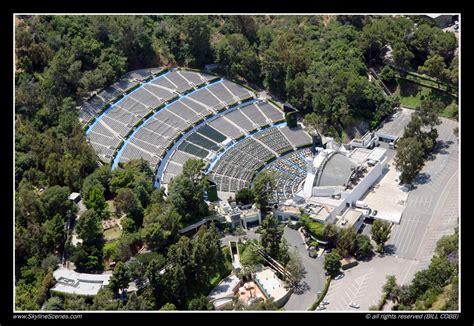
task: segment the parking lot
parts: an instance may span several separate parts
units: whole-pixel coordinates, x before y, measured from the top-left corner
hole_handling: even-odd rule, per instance
[[[359,265],[345,271],[345,276],[339,280],[332,280],[329,291],[325,298],[330,302],[326,307],[326,311],[359,311],[357,310],[366,311],[369,307],[378,303],[382,295],[382,287],[386,280],[386,276],[391,275],[395,275],[398,280],[403,279],[411,266],[412,261],[402,258],[398,258],[391,256],[380,257],[379,255],[373,257],[370,261],[365,261],[359,262]],[[350,302],[354,302],[360,305],[359,309],[349,307]]]
[[[360,311],[365,311],[380,300],[384,283],[388,275],[395,275],[399,284],[409,283],[417,271],[427,268],[433,255],[437,241],[444,235],[454,233],[454,228],[458,226],[459,206],[459,147],[452,130],[456,126],[456,122],[441,118],[442,124],[437,127],[439,134],[438,142],[432,159],[427,161],[415,183],[415,188],[409,192],[406,208],[403,213],[400,225],[393,225],[391,236],[386,246],[386,253],[385,257],[375,256],[369,261],[363,262],[347,271],[343,279],[332,282],[326,298],[330,303],[327,307],[327,311],[350,310],[356,310],[347,306],[351,301],[360,304]]]

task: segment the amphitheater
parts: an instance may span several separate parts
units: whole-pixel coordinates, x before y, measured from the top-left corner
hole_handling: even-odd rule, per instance
[[[278,190],[275,194],[276,198],[289,198],[304,177],[304,156],[309,154],[309,149],[301,150],[311,144],[313,138],[300,126],[290,129],[286,124],[283,111],[273,101],[261,98],[252,89],[221,77],[197,71],[178,68],[168,69],[153,68],[128,72],[120,80],[94,95],[80,106],[79,116],[88,140],[103,163],[110,163],[113,169],[129,160],[143,158],[156,170],[156,187],[169,184],[172,178],[181,173],[184,163],[189,159],[202,159],[206,164],[206,172],[210,180],[216,184],[218,192],[224,196],[233,194],[250,183],[255,173],[265,168],[271,169],[280,174]]]

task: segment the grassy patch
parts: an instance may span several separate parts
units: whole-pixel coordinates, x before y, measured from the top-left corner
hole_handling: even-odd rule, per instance
[[[449,300],[453,285],[451,284],[450,284],[445,287],[444,287],[443,291],[437,298],[435,302],[434,302],[429,310],[437,310],[435,311],[443,310],[443,308],[446,304],[447,300]]]
[[[121,237],[122,231],[118,226],[117,226],[110,229],[104,231],[104,237],[106,241],[112,241],[117,239]]]
[[[116,210],[114,205],[114,201],[112,200],[107,200],[106,203],[107,203],[109,212],[113,215],[114,213],[115,215]]]
[[[300,221],[311,235],[318,239],[324,239],[323,233],[324,225],[309,218],[309,216],[303,216]]]
[[[420,105],[422,96],[430,99],[434,101],[438,101],[442,102],[445,107],[452,103],[456,102],[454,97],[450,95],[443,92],[426,87],[420,85],[414,82],[403,79],[397,78],[397,84],[394,93],[399,96],[402,106],[404,106],[417,109]]]

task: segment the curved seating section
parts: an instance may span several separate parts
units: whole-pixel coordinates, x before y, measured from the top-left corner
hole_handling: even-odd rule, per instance
[[[82,104],[79,111],[79,116],[81,123],[85,125],[91,121],[100,111],[103,107],[117,99],[121,95],[122,95],[131,89],[137,86],[146,79],[151,77],[154,73],[158,73],[162,69],[158,68],[153,68],[151,69],[143,69],[129,72],[122,76],[120,80],[105,89]]]
[[[264,170],[270,170],[275,173],[276,185],[276,189],[272,197],[272,201],[279,202],[294,198],[294,195],[298,192],[302,182],[306,176],[306,157],[312,157],[311,148],[306,148],[291,153],[281,157],[267,165]]]
[[[164,158],[168,149],[172,147],[175,141],[187,131],[194,127],[198,122],[215,115],[220,111],[226,110],[228,107],[253,97],[252,93],[239,86],[240,89],[236,96],[234,92],[223,86],[229,81],[219,80],[185,95],[160,110],[144,123],[125,146],[120,158],[120,162],[127,162],[132,159],[143,158],[155,166]],[[203,159],[212,153],[216,153],[223,148],[219,142],[200,133],[194,133],[180,145],[177,149]],[[219,133],[214,130],[214,134]],[[225,136],[219,134],[221,138]]]
[[[202,159],[211,165],[209,176],[217,185],[219,191],[235,192],[248,185],[256,171],[264,167],[267,162],[288,152],[311,143],[311,138],[304,130],[272,125],[284,120],[284,112],[267,101],[252,99],[256,96],[245,88],[233,82],[198,72],[176,69],[163,73],[160,68],[133,71],[126,74],[118,81],[84,103],[80,110],[81,123],[90,125],[86,133],[99,158],[104,162],[110,162],[115,155],[114,164],[140,158],[147,160],[155,168],[159,167],[158,171],[162,183],[169,183],[173,177],[181,173],[184,163],[189,159]]]
[[[92,125],[87,133],[88,138],[100,159],[105,162],[110,162],[115,151],[131,132],[137,124],[141,123],[146,116],[169,101],[194,88],[204,84],[215,78],[209,75],[193,72],[175,70],[153,78],[155,73],[159,73],[161,69],[146,69],[128,73],[114,85],[130,88],[140,86],[134,91],[124,96],[124,91],[115,94],[121,96],[120,100],[116,102],[100,117],[98,122]],[[115,97],[111,95],[107,101],[98,102],[96,95],[88,102],[93,104],[98,108],[110,103]],[[132,148],[126,152],[131,156],[136,156],[143,151],[138,148]],[[156,165],[156,159],[145,150],[143,155]],[[176,127],[184,126],[185,120],[178,120]],[[164,114],[162,118],[166,121],[173,120],[169,115]],[[154,79],[145,83],[141,83],[150,78]],[[137,143],[148,148],[147,144]],[[86,119],[82,122],[91,121]],[[107,91],[111,86],[103,91]]]
[[[172,178],[180,173],[185,162],[188,158],[201,159],[210,162],[228,147],[235,143],[237,139],[249,134],[249,133],[274,123],[284,120],[284,115],[282,111],[276,107],[266,102],[260,101],[256,101],[239,107],[234,110],[222,112],[211,121],[201,127],[197,128],[193,134],[186,138],[170,158],[163,174],[163,183],[168,183]],[[237,85],[224,80],[223,85],[234,93],[242,97],[246,93],[242,93],[244,89]],[[260,109],[259,106],[265,106],[269,114],[272,118],[267,117]],[[253,119],[254,115],[260,117],[260,119]],[[264,149],[271,155],[271,151]]]
[[[304,130],[300,129],[294,131],[285,126],[275,126],[256,133],[238,143],[223,154],[208,174],[209,179],[217,184],[217,190],[223,192],[236,192],[243,188],[248,186],[255,172],[262,168],[269,161],[279,156],[283,153],[297,148],[301,146],[311,144],[311,138]],[[285,137],[284,132],[291,135],[291,137]],[[306,143],[302,144],[302,139],[306,139]]]

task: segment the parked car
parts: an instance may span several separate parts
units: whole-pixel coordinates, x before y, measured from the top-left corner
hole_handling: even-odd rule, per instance
[[[327,308],[325,306],[320,304],[316,309],[316,310],[321,311],[321,310],[325,310]]]
[[[330,304],[329,303],[329,301],[327,300],[323,300],[321,303],[321,304],[326,305]]]
[[[344,273],[339,273],[341,274],[336,275],[334,279],[335,280],[339,280],[343,278],[344,277]]]
[[[350,307],[358,309],[360,308],[360,305],[356,303],[352,302],[349,304]]]

